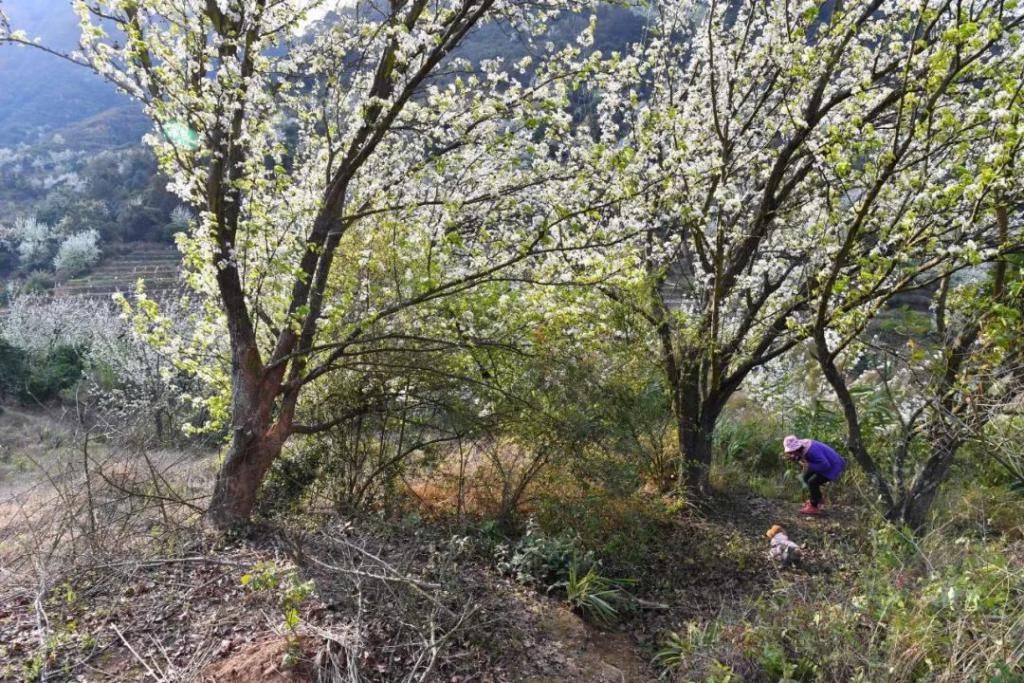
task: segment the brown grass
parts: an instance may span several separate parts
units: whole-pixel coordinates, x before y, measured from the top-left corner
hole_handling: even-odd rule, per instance
[[[453,516],[458,517],[497,518],[513,513],[530,513],[544,486],[542,480],[546,465],[543,457],[510,441],[499,441],[460,448],[451,448],[437,463],[421,468],[404,480],[405,491],[416,510],[432,518]]]

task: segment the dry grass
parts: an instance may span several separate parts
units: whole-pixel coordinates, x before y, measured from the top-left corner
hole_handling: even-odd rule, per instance
[[[603,659],[590,652],[587,663],[577,657],[578,642],[553,642],[539,649],[534,644],[547,640],[547,599],[508,583],[477,562],[470,539],[431,529],[401,530],[371,524],[376,531],[364,531],[334,518],[321,527],[305,519],[255,530],[251,537],[230,540],[204,530],[200,514],[214,474],[212,458],[171,451],[123,450],[75,432],[73,428],[38,414],[7,415],[0,428],[19,437],[4,441],[27,466],[5,481],[0,521],[0,680],[172,681],[303,680],[361,682],[459,680],[513,681],[525,676],[549,676],[551,680],[610,681],[620,679],[591,672]],[[487,500],[501,500],[500,487],[463,488],[462,511],[489,510]],[[496,463],[485,458],[472,472],[484,480]],[[502,462],[508,477],[522,473]]]
[[[212,470],[207,455],[169,451],[148,452],[121,448],[104,442],[56,415],[7,408],[0,418],[0,436],[5,447],[5,467],[0,477],[0,603],[12,609],[0,612],[0,660],[6,664],[0,679],[44,680],[59,670],[80,668],[112,651],[118,641],[127,648],[123,634],[115,638],[111,624],[105,624],[97,634],[83,626],[92,613],[79,603],[81,590],[110,595],[119,592],[118,580],[130,580],[122,572],[157,557],[177,554],[185,543],[193,543]]]
[[[445,517],[489,519],[507,517],[513,513],[527,514],[533,511],[544,486],[542,479],[548,464],[545,454],[527,449],[509,440],[479,442],[449,449],[429,466],[419,468],[403,480],[406,492],[419,512],[431,517]]]

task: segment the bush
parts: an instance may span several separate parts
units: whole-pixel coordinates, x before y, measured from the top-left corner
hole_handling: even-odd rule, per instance
[[[749,470],[764,474],[780,472],[786,468],[782,457],[781,439],[788,431],[780,419],[758,413],[745,415],[726,415],[719,423],[715,431],[714,448],[717,461],[725,463],[737,462]]]
[[[89,230],[68,237],[60,246],[56,255],[53,260],[54,268],[61,277],[72,277],[89,270],[98,262],[100,255],[100,250],[98,245],[99,235],[95,230]]]
[[[327,450],[318,446],[317,440],[299,440],[300,447],[286,448],[283,455],[275,460],[261,488],[260,497],[260,512],[267,515],[289,511],[294,512],[301,508],[306,492],[316,484],[323,474],[322,469]]]
[[[25,381],[27,373],[26,358],[23,352],[0,339],[0,399],[20,396],[25,386]]]
[[[83,356],[79,349],[69,346],[58,346],[48,353],[38,354],[30,354],[0,339],[0,399],[11,397],[23,400],[47,401],[57,396],[59,392],[71,386],[81,378],[84,365]]]
[[[39,294],[51,290],[55,285],[55,280],[52,274],[43,270],[32,270],[21,284],[19,294]]]
[[[56,397],[60,391],[72,386],[81,378],[84,367],[83,353],[80,349],[70,346],[57,346],[48,354],[30,361],[25,385],[21,398],[32,399],[42,402]]]
[[[609,624],[618,618],[623,608],[629,605],[629,596],[622,587],[634,581],[612,579],[603,574],[593,552],[584,550],[578,538],[564,534],[557,536],[546,536],[531,519],[525,534],[513,545],[499,545],[495,551],[498,571],[513,578],[519,583],[550,592],[563,594],[570,608],[583,616],[603,624]]]
[[[593,553],[584,551],[578,539],[567,534],[555,537],[544,534],[534,521],[529,520],[525,534],[513,545],[499,547],[497,551],[497,566],[500,573],[510,576],[520,583],[546,589],[569,580],[571,570],[575,567],[577,571],[581,568],[589,570],[595,563]]]
[[[578,540],[580,546],[591,550],[612,573],[619,575],[647,578],[653,561],[665,555],[664,540],[671,525],[672,517],[682,503],[640,491],[627,495],[621,495],[593,487],[587,490],[575,492],[563,490],[538,495],[536,516],[539,529],[550,534],[568,531]]]

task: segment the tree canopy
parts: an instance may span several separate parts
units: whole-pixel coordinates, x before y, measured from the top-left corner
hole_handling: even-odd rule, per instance
[[[334,428],[339,420],[302,396],[323,395],[335,373],[359,373],[392,354],[497,348],[542,313],[581,305],[619,311],[648,325],[641,344],[661,368],[678,435],[680,474],[694,492],[706,492],[715,426],[729,399],[772,364],[808,344],[848,415],[851,451],[885,497],[891,494],[878,465],[861,444],[840,361],[857,348],[878,313],[900,292],[941,287],[970,265],[995,263],[999,311],[1009,311],[1006,259],[1020,248],[1019,157],[1024,14],[1013,0],[971,3],[877,0],[820,3],[658,2],[627,28],[640,42],[609,54],[593,47],[600,11],[576,38],[546,33],[552,21],[584,6],[480,0],[362,4],[324,17],[322,1],[112,1],[75,3],[82,22],[82,51],[66,57],[90,66],[142,101],[155,126],[147,138],[174,190],[197,215],[179,244],[203,312],[187,339],[171,339],[169,321],[143,296],[139,306],[153,339],[173,346],[182,369],[205,372],[220,392],[209,404],[213,419],[228,426],[231,439],[210,512],[222,527],[248,518],[260,483],[290,436]],[[474,31],[499,27],[524,39],[521,59],[465,59],[458,49]],[[613,316],[582,316],[568,329],[596,340]],[[29,42],[5,26],[7,42]]]

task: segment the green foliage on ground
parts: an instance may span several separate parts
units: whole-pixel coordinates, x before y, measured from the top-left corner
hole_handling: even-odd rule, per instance
[[[499,572],[513,578],[520,583],[544,589],[566,580],[573,568],[583,568],[586,572],[595,564],[594,552],[585,550],[579,538],[565,533],[555,536],[544,533],[532,520],[527,526],[525,533],[515,543],[498,545],[495,551],[496,565]]]
[[[74,346],[60,345],[41,353],[27,353],[0,339],[0,398],[9,397],[24,401],[47,402],[59,396],[60,392],[74,385],[82,375],[84,364],[82,351]]]
[[[1021,674],[1020,642],[1024,642],[1024,555],[1019,544],[1002,537],[957,536],[944,529],[917,540],[908,532],[863,516],[865,534],[854,544],[834,547],[845,567],[841,576],[826,574],[780,574],[771,590],[714,618],[695,620],[665,634],[655,660],[670,680],[687,681],[832,681],[1018,681]],[[1016,513],[1024,511],[1018,501]]]
[[[623,587],[633,581],[611,578],[592,550],[586,550],[580,537],[565,533],[555,536],[545,534],[531,519],[523,536],[513,543],[496,545],[493,552],[498,572],[546,593],[562,596],[571,609],[596,623],[608,625],[616,621],[629,605],[628,595]]]

